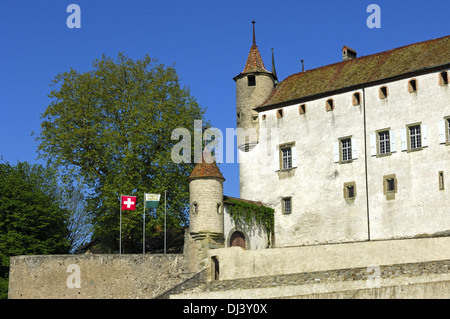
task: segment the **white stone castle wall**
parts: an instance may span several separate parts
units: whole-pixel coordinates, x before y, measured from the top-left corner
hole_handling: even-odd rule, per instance
[[[261,226],[257,225],[236,224],[234,220],[231,217],[229,212],[228,205],[225,204],[224,217],[224,223],[225,247],[230,247],[230,241],[232,234],[236,231],[240,231],[246,235],[246,249],[255,250],[267,248],[268,242],[267,234]]]
[[[388,99],[380,100],[378,91],[381,85],[365,88],[366,118],[366,134],[364,142],[364,119],[362,90],[353,91],[311,101],[306,103],[306,114],[299,115],[299,104],[283,107],[283,118],[277,119],[275,109],[259,113],[260,131],[260,144],[248,153],[240,152],[240,198],[260,201],[275,209],[275,246],[290,246],[367,240],[369,236],[368,225],[369,220],[371,239],[399,238],[420,235],[429,235],[450,230],[450,217],[445,209],[450,205],[449,186],[440,192],[438,182],[438,171],[444,171],[444,177],[450,178],[450,147],[439,143],[439,121],[450,115],[450,92],[448,88],[439,86],[439,72],[415,77],[419,88],[416,94],[407,91],[408,79],[387,83],[389,94]],[[416,152],[402,152],[400,143],[401,129],[418,121],[428,126],[428,147]],[[383,128],[390,128],[396,131],[396,152],[386,157],[372,157],[370,151],[370,135]],[[297,150],[298,167],[294,169],[281,172],[277,170],[275,159],[279,151],[276,145],[294,142]],[[356,150],[357,159],[345,164],[334,163],[334,145],[341,137],[352,136],[357,145]],[[398,189],[394,200],[387,200],[383,192],[383,175],[395,174],[398,182]],[[352,202],[346,201],[342,193],[346,182],[356,182],[356,199]],[[284,216],[281,211],[282,198],[292,196],[293,212]],[[365,153],[369,154],[367,161],[369,202],[369,218],[367,212]],[[352,105],[352,95],[356,92],[361,92],[361,106]],[[335,109],[329,113],[324,106],[329,98],[334,99]],[[278,136],[263,137],[264,130],[276,128]],[[269,140],[273,145],[265,146]]]

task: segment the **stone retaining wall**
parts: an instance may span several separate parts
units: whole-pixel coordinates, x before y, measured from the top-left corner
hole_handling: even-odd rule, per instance
[[[99,255],[93,254],[91,255],[55,255],[33,256],[18,256],[10,258],[10,272],[8,297],[12,299],[21,298],[104,298],[152,298],[183,281],[191,275],[186,272],[184,255]]]

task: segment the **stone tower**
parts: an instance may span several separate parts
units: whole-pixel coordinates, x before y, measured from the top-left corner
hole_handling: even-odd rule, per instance
[[[223,247],[224,241],[223,188],[224,179],[215,161],[213,161],[210,154],[206,152],[202,154],[202,161],[197,163],[188,179],[189,181],[190,203],[190,212],[189,216],[190,220],[189,232],[186,236],[185,241],[185,253],[189,260],[189,268],[194,272],[203,269],[205,265],[208,250]]]
[[[237,128],[241,128],[247,130],[245,136],[240,138],[238,131],[238,148],[243,151],[249,151],[258,143],[259,125],[258,113],[252,109],[261,105],[271,94],[275,86],[277,79],[273,59],[273,51],[272,54],[272,73],[266,70],[257,46],[255,38],[255,21],[252,21],[253,25],[253,42],[246,63],[244,70],[238,75],[234,79],[236,83],[236,104]],[[250,129],[254,130],[254,134],[250,134]]]

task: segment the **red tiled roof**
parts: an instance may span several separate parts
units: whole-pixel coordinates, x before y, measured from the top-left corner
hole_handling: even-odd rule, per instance
[[[441,66],[450,67],[450,35],[441,38],[425,41],[367,56],[352,59],[306,71],[294,74],[279,83],[267,100],[254,110],[260,111],[274,107],[292,104],[299,100],[311,99],[315,96],[348,88],[361,86],[364,84],[387,80],[417,71]]]
[[[257,46],[258,45],[254,44],[251,47],[247,60],[245,67],[242,73],[241,74],[245,73],[256,72],[260,72],[271,73],[266,70],[262,59]]]
[[[202,155],[202,160],[198,163],[195,166],[188,179],[189,180],[197,178],[202,178],[213,177],[225,180],[225,179],[221,173],[215,161],[211,162],[213,163],[207,163],[211,161],[208,154],[204,153]]]

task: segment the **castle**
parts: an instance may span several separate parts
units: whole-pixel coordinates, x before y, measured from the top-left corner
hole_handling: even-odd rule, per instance
[[[315,69],[297,73],[278,83],[274,63],[271,72],[266,70],[257,47],[253,28],[253,42],[243,71],[235,77],[237,126],[245,131],[245,136],[238,137],[240,192],[241,199],[263,204],[275,210],[275,225],[272,247],[280,247],[419,237],[450,234],[450,217],[447,208],[450,204],[445,176],[450,170],[449,152],[450,138],[450,96],[448,75],[450,66],[450,36],[414,44],[384,52],[358,58],[356,51],[345,45],[342,50],[343,61]],[[196,202],[212,200],[211,196],[196,191],[198,180],[191,180],[191,221],[197,222],[195,213],[201,206]],[[248,249],[264,248],[255,238],[241,230]],[[225,246],[232,246],[230,229],[225,229]],[[223,178],[217,169],[210,177]],[[215,188],[205,182],[203,190]],[[195,169],[190,179],[199,178]],[[208,211],[215,211],[214,207],[208,206]]]
[[[238,137],[239,159],[240,199],[223,196],[223,183],[225,179],[214,161],[205,159],[196,165],[188,179],[190,187],[190,227],[185,236],[184,254],[177,256],[98,255],[82,256],[20,256],[11,258],[10,298],[60,297],[67,298],[133,298],[137,297],[236,298],[283,298],[332,293],[329,297],[344,296],[349,292],[367,297],[391,296],[407,291],[406,296],[447,297],[450,285],[448,266],[450,258],[450,218],[447,174],[450,170],[450,95],[449,84],[450,56],[450,36],[418,43],[359,58],[353,48],[343,46],[341,62],[294,74],[279,83],[272,53],[272,71],[266,70],[256,43],[253,23],[253,42],[243,71],[236,76],[236,111],[237,127],[243,129]],[[81,265],[81,291],[66,289],[67,264]],[[183,294],[183,286],[197,281],[222,284],[216,292],[195,290]],[[366,287],[367,269],[373,265],[383,280],[376,293]],[[237,218],[233,211],[238,206],[263,214],[263,218]],[[261,286],[261,282],[278,275],[276,282],[288,281],[289,288]],[[128,282],[121,286],[120,278],[110,283],[111,270],[127,273]],[[233,282],[231,293],[224,292],[225,282]],[[308,273],[316,273],[313,285],[306,278]],[[398,277],[384,276],[398,270]],[[272,228],[262,221],[272,220]],[[240,281],[245,287],[237,291]]]

